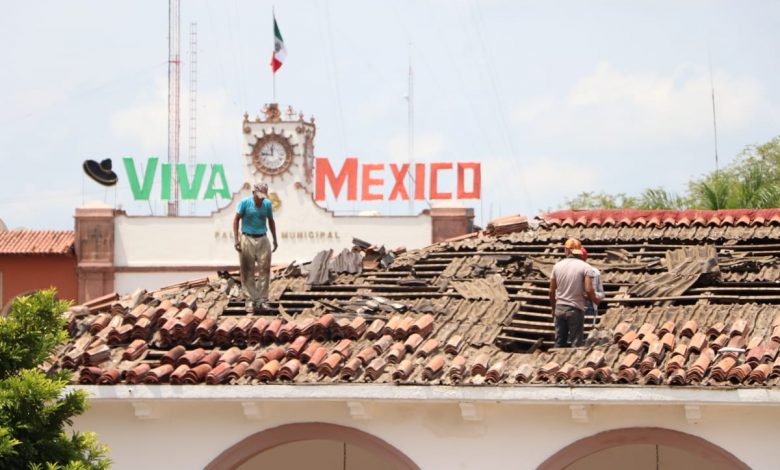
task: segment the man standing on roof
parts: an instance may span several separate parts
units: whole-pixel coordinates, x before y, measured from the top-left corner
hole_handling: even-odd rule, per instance
[[[599,269],[589,264],[591,268],[589,272],[586,275],[591,278],[595,294],[600,303],[605,297],[605,293]],[[586,307],[585,310],[585,316],[592,316],[594,327],[597,317],[597,307],[586,295],[585,302]],[[588,258],[588,252],[584,246],[581,249],[581,259],[587,263]]]
[[[582,245],[579,240],[571,238],[564,243],[565,258],[554,265],[552,272],[549,291],[549,296],[555,327],[555,347],[580,346],[584,344],[583,328],[586,296],[595,304],[599,303],[593,287],[592,278],[586,274],[593,269],[580,258],[582,251]]]
[[[270,275],[271,255],[278,247],[275,223],[272,211],[272,204],[268,196],[268,185],[262,182],[253,186],[252,195],[240,201],[233,223],[234,245],[239,254],[241,283],[246,301],[246,311],[255,312],[270,309],[267,304]],[[273,238],[273,248],[272,250],[266,234],[269,227]],[[241,227],[241,236],[239,239],[239,220]],[[259,273],[255,276],[256,266]]]

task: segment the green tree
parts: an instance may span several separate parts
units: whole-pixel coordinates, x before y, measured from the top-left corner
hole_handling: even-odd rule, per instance
[[[644,209],[674,209],[678,210],[683,209],[687,206],[688,202],[685,198],[675,193],[665,190],[663,187],[645,189],[638,198],[638,202],[635,208]]]
[[[748,146],[740,153],[732,164],[719,171],[714,171],[690,182],[689,193],[692,207],[704,209],[728,209],[741,208],[758,209],[771,208],[780,206],[780,136],[764,144]]]
[[[107,469],[112,461],[106,457],[107,448],[98,442],[94,433],[67,432],[73,417],[84,412],[87,407],[87,397],[84,391],[64,391],[68,381],[68,373],[48,375],[38,368],[52,353],[58,344],[66,340],[63,313],[68,307],[67,302],[56,300],[56,292],[52,289],[15,299],[8,316],[0,319],[0,469],[55,469],[74,470]]]
[[[738,184],[733,174],[727,171],[706,175],[698,180],[689,181],[690,208],[716,210],[730,208],[733,204],[735,188]]]
[[[636,198],[630,197],[623,193],[614,195],[602,192],[582,192],[573,198],[566,201],[566,207],[576,210],[605,209],[615,209],[635,206],[637,202]]]

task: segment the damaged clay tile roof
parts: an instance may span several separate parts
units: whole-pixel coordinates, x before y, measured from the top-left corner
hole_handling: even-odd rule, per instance
[[[12,230],[10,231],[0,231],[0,254],[5,255],[14,255],[21,254],[25,255],[34,254],[69,254],[73,253],[75,238],[75,231],[35,230]]]
[[[392,252],[363,243],[358,250],[317,256],[312,263],[275,271],[269,294],[271,310],[246,314],[235,274],[225,273],[149,292],[139,290],[127,297],[106,296],[66,312],[71,339],[52,359],[49,370],[72,369],[75,381],[85,384],[179,384],[376,383],[528,386],[532,384],[743,387],[776,386],[780,380],[780,242],[780,211],[684,211],[595,211],[572,213],[566,226],[550,215],[520,231],[498,235],[485,232],[460,240],[443,242],[420,250]],[[548,304],[548,277],[553,264],[562,257],[564,239],[578,237],[590,251],[589,262],[601,270],[607,296],[596,319],[586,318],[586,346],[567,349],[551,349],[554,331]]]

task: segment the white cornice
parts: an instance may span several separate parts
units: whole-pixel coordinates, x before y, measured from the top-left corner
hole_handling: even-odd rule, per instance
[[[780,405],[780,388],[733,389],[648,387],[566,387],[544,386],[499,387],[413,386],[400,386],[389,384],[347,384],[343,385],[234,385],[207,386],[203,385],[125,385],[106,386],[72,385],[69,389],[86,391],[94,401],[131,401],[150,400],[154,401],[201,400],[245,401],[250,400],[329,401],[365,402],[369,401],[445,403],[455,402],[494,403],[505,403],[529,405],[571,404],[634,405]]]

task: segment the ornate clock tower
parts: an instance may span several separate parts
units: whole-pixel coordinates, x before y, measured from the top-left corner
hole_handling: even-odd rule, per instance
[[[285,202],[291,202],[293,197],[302,192],[312,194],[314,182],[314,140],[316,129],[313,117],[306,121],[302,112],[297,113],[290,105],[283,114],[277,103],[269,103],[262,109],[263,116],[250,119],[248,114],[244,115],[243,125],[245,165],[245,181],[251,184],[263,181],[269,185],[269,196],[273,203],[275,211],[284,210]]]

